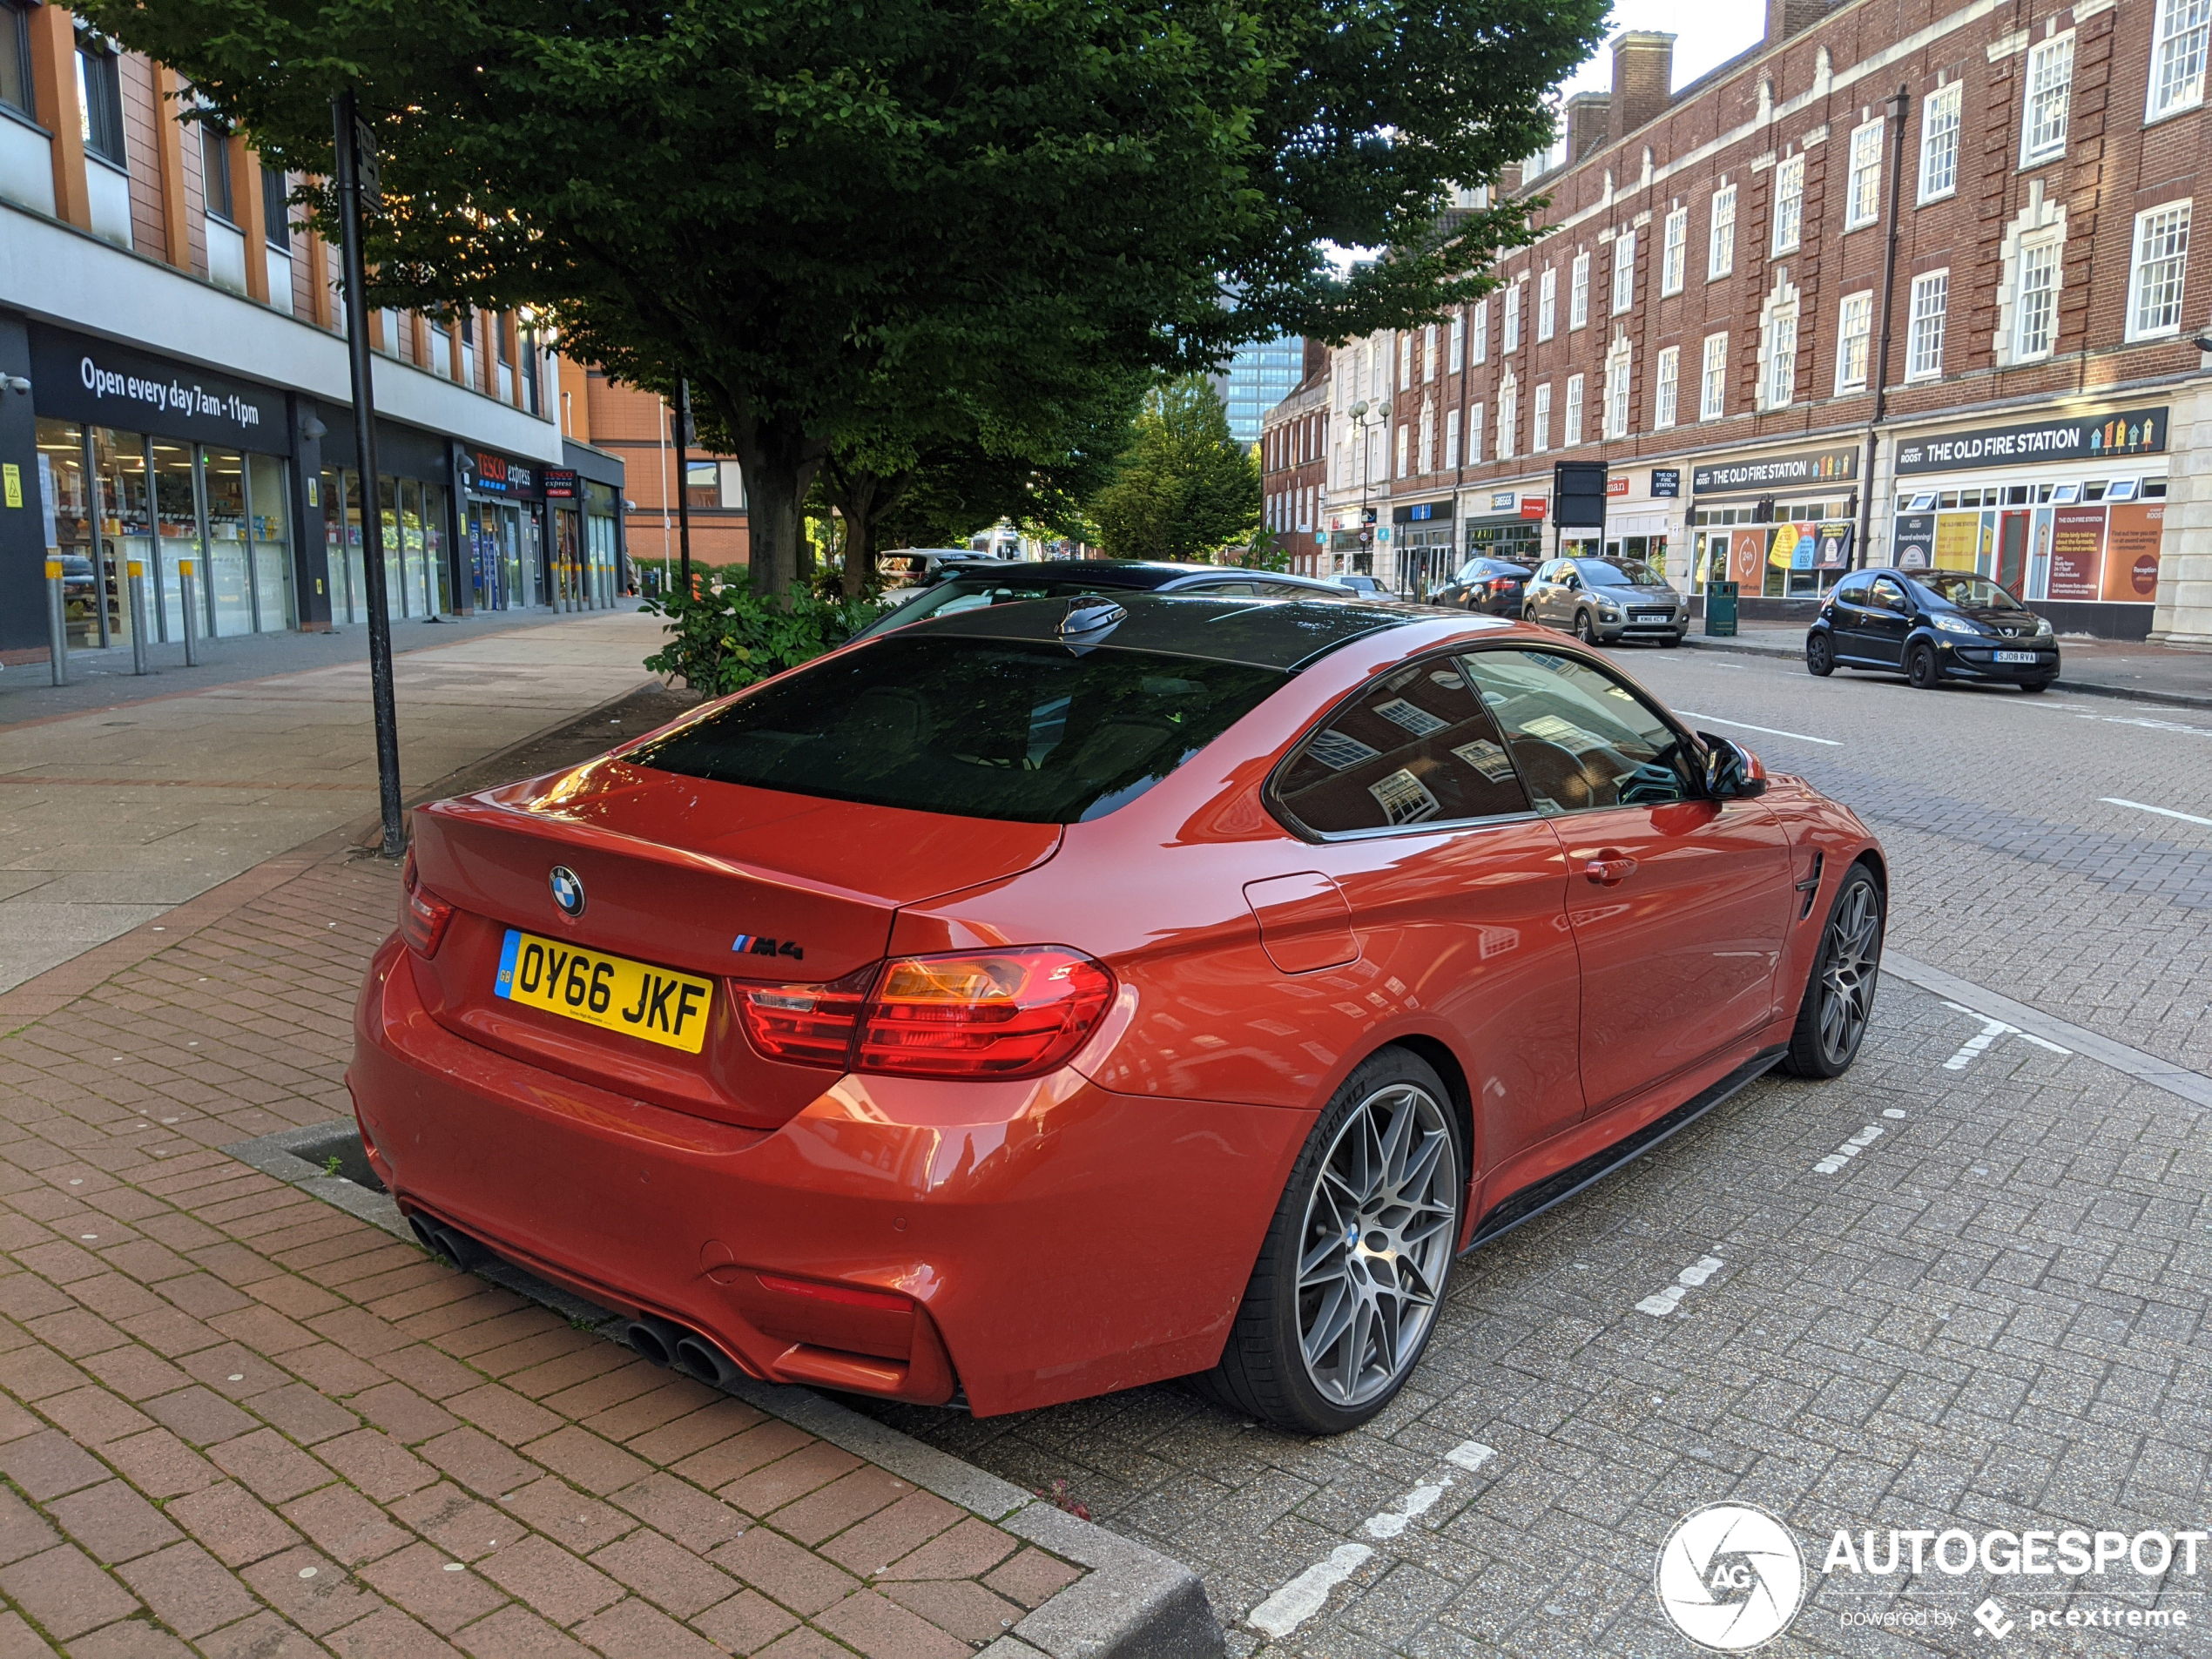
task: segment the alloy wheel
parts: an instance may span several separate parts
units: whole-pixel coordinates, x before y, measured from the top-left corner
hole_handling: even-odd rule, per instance
[[[1583,644],[1595,645],[1597,642],[1589,613],[1586,610],[1577,613],[1575,630],[1576,636]]]
[[[1834,666],[1832,648],[1831,643],[1824,635],[1814,634],[1808,641],[1806,648],[1806,660],[1809,671],[1816,677],[1826,677],[1831,673]]]
[[[1847,889],[1828,924],[1818,984],[1817,1034],[1824,1060],[1838,1068],[1852,1058],[1868,1022],[1878,976],[1881,941],[1881,915],[1878,894],[1872,883],[1861,880]]]
[[[1308,1377],[1324,1398],[1338,1408],[1355,1408],[1395,1387],[1420,1352],[1452,1257],[1459,1172],[1446,1109],[1426,1089],[1395,1082],[1378,1090],[1352,1110],[1319,1164],[1302,1226],[1298,1286],[1298,1339]]]

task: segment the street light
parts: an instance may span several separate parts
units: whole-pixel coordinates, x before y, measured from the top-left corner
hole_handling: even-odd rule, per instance
[[[1367,450],[1366,434],[1371,427],[1379,428],[1387,423],[1390,408],[1386,401],[1379,400],[1372,403],[1362,400],[1352,404],[1345,410],[1358,433],[1362,488],[1360,516],[1362,545],[1372,549],[1372,536],[1367,527],[1367,507],[1371,470]]]

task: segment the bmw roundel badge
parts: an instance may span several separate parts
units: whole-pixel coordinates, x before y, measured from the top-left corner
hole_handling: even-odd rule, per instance
[[[585,907],[585,894],[582,882],[573,871],[563,866],[555,866],[550,873],[550,885],[553,900],[561,911],[570,919],[580,917]]]

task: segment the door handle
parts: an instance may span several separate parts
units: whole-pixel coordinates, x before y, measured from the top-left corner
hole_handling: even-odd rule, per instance
[[[1637,867],[1637,860],[1615,849],[1608,848],[1585,864],[1583,873],[1590,882],[1602,887],[1615,886],[1627,879]]]

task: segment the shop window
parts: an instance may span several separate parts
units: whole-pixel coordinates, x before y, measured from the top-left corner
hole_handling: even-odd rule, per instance
[[[2202,101],[2208,49],[2208,36],[2212,36],[2212,0],[2158,0],[2159,10],[2151,60],[2147,119],[2154,119],[2196,106]]]
[[[234,226],[236,221],[233,190],[229,134],[212,122],[201,122],[200,130],[204,201],[206,214]]]
[[[1955,81],[1932,92],[1924,103],[1918,201],[1922,205],[1949,197],[1956,192],[1963,83]]]
[[[0,0],[0,103],[30,118],[36,118],[30,52],[28,10],[15,0]]]
[[[1956,509],[1960,506],[1959,493],[1954,490],[1942,493],[1939,499],[1939,505],[1942,509]]]
[[[2070,482],[2045,487],[2045,498],[2054,504],[2074,504],[2080,500],[2080,485],[2077,483]]]
[[[2105,499],[2107,487],[2107,481],[2093,481],[2083,484],[2082,500],[2086,502],[2094,502]]]
[[[2141,486],[2141,494],[2144,500],[2163,500],[2168,496],[2168,481],[2162,479],[2145,480]]]
[[[2072,30],[2037,44],[2029,51],[2021,150],[2021,165],[2033,165],[2060,156],[2065,151],[2074,53],[2074,35]]]
[[[1709,241],[1709,281],[1727,276],[1733,272],[1737,191],[1734,185],[1726,185],[1716,191],[1712,199]]]
[[[2005,489],[2005,505],[2024,505],[2028,503],[2031,498],[2031,490],[2029,486],[2009,486]]]
[[[76,55],[81,138],[88,153],[118,167],[125,165],[124,120],[118,55],[96,38],[81,37]]]

